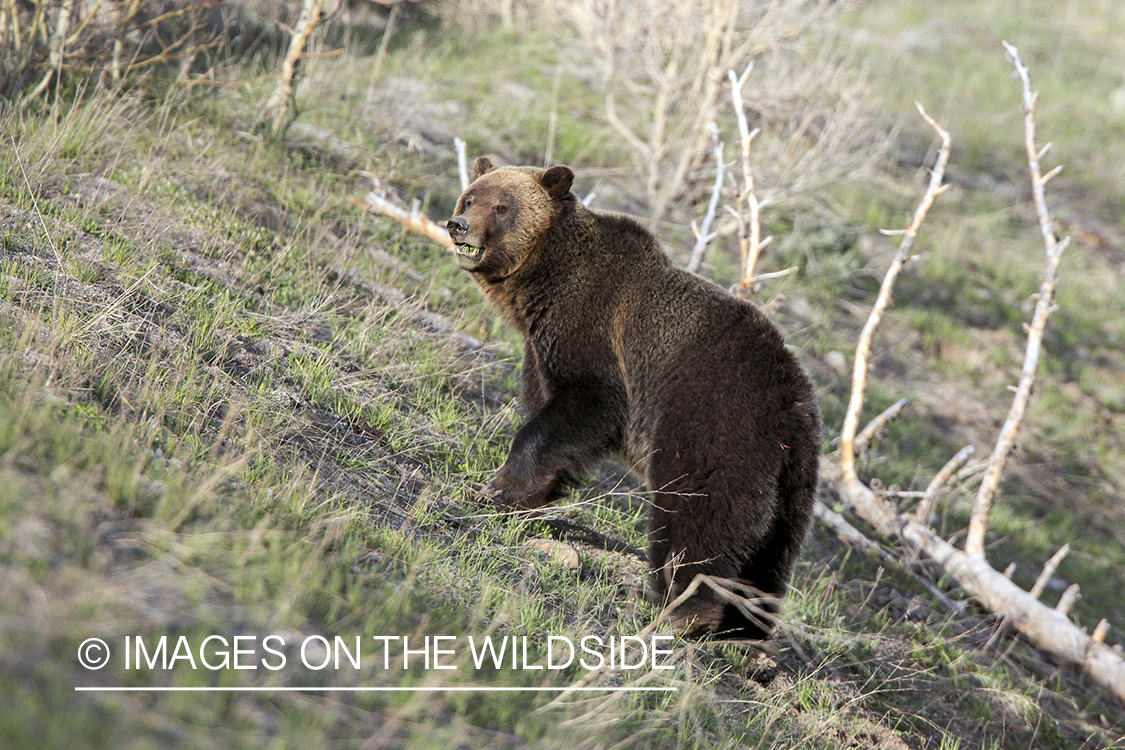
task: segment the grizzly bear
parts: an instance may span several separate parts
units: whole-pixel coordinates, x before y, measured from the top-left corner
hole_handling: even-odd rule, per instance
[[[527,420],[516,433],[507,458],[485,491],[505,510],[535,509],[562,497],[600,458],[617,454],[644,480],[651,496],[649,599],[661,607],[683,593],[698,573],[741,581],[764,595],[758,616],[750,616],[705,585],[674,610],[672,621],[685,634],[711,632],[720,638],[767,638],[810,523],[821,440],[819,411],[812,385],[771,322],[755,306],[670,263],[651,234],[630,218],[591,212],[570,191],[574,177],[570,168],[495,167],[482,157],[475,162],[475,177],[447,223],[459,266],[470,273],[485,295],[517,329],[524,341],[521,398]]]

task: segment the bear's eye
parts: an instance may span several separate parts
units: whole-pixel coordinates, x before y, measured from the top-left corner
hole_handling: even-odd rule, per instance
[[[470,198],[466,198],[463,202],[463,210],[468,210],[472,204],[472,199]]]
[[[506,205],[501,204],[496,206],[495,206],[494,210],[497,215],[505,215],[509,210]]]

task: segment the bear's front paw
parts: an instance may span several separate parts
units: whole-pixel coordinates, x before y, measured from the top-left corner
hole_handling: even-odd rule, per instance
[[[553,499],[550,486],[539,489],[520,487],[502,469],[488,484],[484,489],[484,493],[498,510],[506,512],[537,509],[547,504]]]

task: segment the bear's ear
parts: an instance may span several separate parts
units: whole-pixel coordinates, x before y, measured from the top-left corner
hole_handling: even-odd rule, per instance
[[[573,183],[574,175],[571,169],[566,166],[559,165],[550,168],[545,171],[540,178],[540,183],[547,191],[551,198],[556,200],[560,199],[568,193]]]
[[[474,164],[474,179],[478,178],[496,168],[488,158],[483,156],[477,158]]]

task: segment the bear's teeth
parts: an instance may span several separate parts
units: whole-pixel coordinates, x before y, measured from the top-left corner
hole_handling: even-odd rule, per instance
[[[476,258],[483,253],[483,248],[466,245],[457,245],[457,252],[462,255],[472,258]]]

